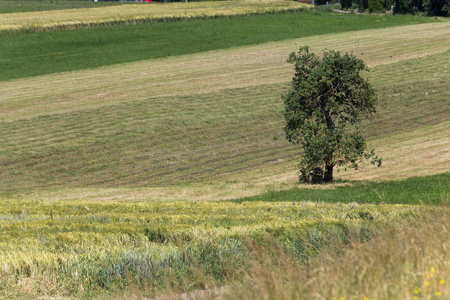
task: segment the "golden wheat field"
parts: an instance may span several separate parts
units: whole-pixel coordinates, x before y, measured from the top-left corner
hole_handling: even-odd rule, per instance
[[[94,26],[104,24],[127,23],[145,22],[171,20],[230,16],[260,13],[289,11],[310,9],[309,5],[292,1],[208,1],[206,2],[178,3],[162,4],[157,3],[151,4],[130,4],[115,6],[97,8],[61,10],[57,11],[12,13],[3,15],[0,21],[0,31],[17,30],[35,30],[35,31],[56,29],[60,28],[77,28]]]

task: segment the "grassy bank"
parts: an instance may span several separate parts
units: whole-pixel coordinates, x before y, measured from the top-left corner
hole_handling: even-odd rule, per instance
[[[332,189],[296,189],[285,191],[267,193],[252,197],[248,197],[232,201],[238,203],[250,201],[285,202],[304,200],[329,203],[365,203],[378,204],[382,203],[391,204],[431,204],[433,205],[450,204],[450,173],[444,173],[438,175],[423,177],[410,178],[402,180],[390,181],[359,183],[353,186],[339,186]]]
[[[0,55],[1,81],[67,71],[86,69],[129,62],[167,57],[213,50],[222,49],[325,34],[424,23],[435,22],[434,19],[409,16],[393,16],[341,14],[326,12],[308,12],[277,14],[268,14],[215,19],[128,25],[119,25],[77,30],[30,33],[13,33],[0,35]]]

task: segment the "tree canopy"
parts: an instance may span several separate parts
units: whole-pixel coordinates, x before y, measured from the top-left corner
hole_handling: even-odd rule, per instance
[[[300,49],[297,54],[293,52],[289,57],[288,62],[295,64],[295,74],[292,80],[292,88],[283,96],[285,108],[284,114],[286,121],[285,131],[287,139],[293,143],[300,143],[304,151],[300,161],[300,177],[302,181],[314,183],[333,180],[333,167],[349,165],[357,169],[360,159],[372,159],[372,163],[381,166],[381,159],[374,155],[374,151],[368,151],[365,140],[361,133],[360,124],[363,118],[369,118],[375,114],[378,102],[375,91],[367,80],[361,76],[361,72],[368,69],[363,61],[348,53],[342,55],[337,51],[325,51],[322,58],[309,51],[309,47],[305,46]]]

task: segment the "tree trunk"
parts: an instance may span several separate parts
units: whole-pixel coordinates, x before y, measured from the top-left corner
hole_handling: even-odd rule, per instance
[[[327,156],[325,163],[326,163],[326,168],[323,179],[324,182],[331,182],[333,179],[333,172],[334,164],[331,163],[334,151],[328,154],[328,158]],[[324,110],[327,127],[330,133],[334,133],[335,131],[335,125],[330,112],[329,110]]]
[[[323,181],[326,182],[331,182],[333,179],[333,171],[334,165],[328,165],[327,163],[326,170],[324,176],[324,177]]]

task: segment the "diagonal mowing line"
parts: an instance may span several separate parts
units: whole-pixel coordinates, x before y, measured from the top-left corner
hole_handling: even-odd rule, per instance
[[[264,84],[287,82],[293,74],[292,66],[286,62],[287,55],[302,45],[311,45],[314,52],[326,48],[352,52],[361,56],[370,67],[446,52],[450,47],[450,22],[437,23],[405,26],[391,28],[318,36],[237,48],[162,59],[123,64],[96,69],[47,75],[38,77],[14,80],[0,83],[0,120],[5,121],[29,118],[41,115],[102,106],[125,101],[144,99],[152,97],[201,94],[226,89],[253,86]]]
[[[414,130],[410,131],[405,131],[400,134],[396,133],[378,138],[369,142],[369,146],[376,145],[377,152],[383,159],[383,168],[377,168],[368,164],[356,171],[352,170],[341,174],[340,177],[346,180],[387,180],[418,176],[425,176],[447,172],[450,170],[450,143],[449,134],[450,122],[449,120]]]

